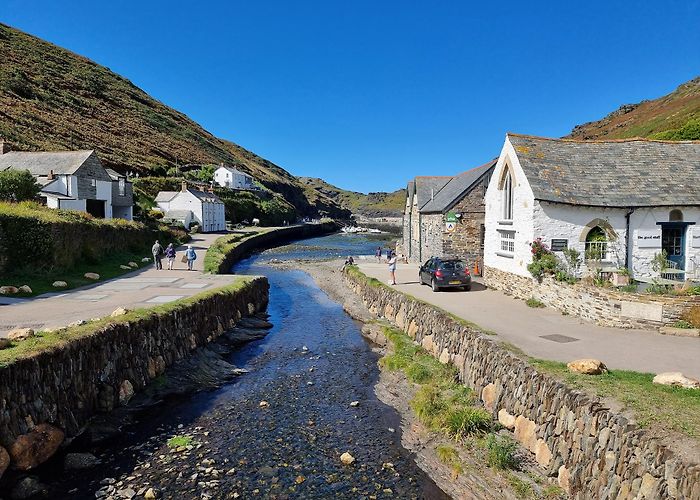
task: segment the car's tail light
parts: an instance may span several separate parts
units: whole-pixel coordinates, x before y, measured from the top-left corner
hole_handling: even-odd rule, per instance
[[[443,274],[441,270],[437,270],[435,273],[435,276],[439,278],[443,276]]]

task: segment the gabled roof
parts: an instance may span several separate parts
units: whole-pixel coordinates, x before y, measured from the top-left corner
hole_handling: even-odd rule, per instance
[[[172,200],[179,192],[180,191],[159,191],[154,201],[157,203],[160,202],[168,202]]]
[[[33,176],[46,176],[52,171],[56,174],[72,174],[95,152],[92,150],[83,150],[79,151],[39,152],[11,151],[0,156],[0,171],[10,167],[17,169],[28,169]]]
[[[189,188],[187,190],[199,199],[204,202],[223,203],[214,193],[210,193]]]
[[[451,176],[417,176],[414,181],[415,185],[415,195],[417,198],[417,202],[419,210],[424,206],[451,180]]]
[[[117,180],[120,178],[126,178],[126,176],[122,174],[120,174],[114,170],[109,168],[105,168],[106,171],[112,180]]]
[[[252,177],[251,175],[241,171],[233,167],[223,166],[223,165],[218,168],[222,168],[232,173],[236,173],[242,175],[249,176],[247,177]]]
[[[439,192],[435,195],[433,199],[427,202],[420,211],[423,213],[442,213],[446,211],[459,201],[460,199],[474,187],[483,176],[493,169],[497,161],[497,158],[487,163],[469,170],[451,178]]]
[[[685,141],[675,142],[638,139],[596,141],[579,141],[567,139],[553,139],[508,133],[507,138],[513,146],[536,199],[545,201],[588,206],[627,207],[700,205],[700,141]]]

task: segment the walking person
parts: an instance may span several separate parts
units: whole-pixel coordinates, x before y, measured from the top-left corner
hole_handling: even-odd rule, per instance
[[[169,243],[165,251],[165,255],[168,261],[168,270],[173,270],[173,267],[176,256],[176,252],[172,243]]]
[[[375,252],[375,257],[376,257],[378,262],[381,263],[382,251],[382,250],[381,246],[378,246]]]
[[[193,269],[193,264],[197,257],[196,253],[194,249],[191,245],[188,245],[185,255],[187,259],[188,271],[194,270]]]
[[[154,259],[155,266],[156,270],[162,270],[162,262],[163,248],[157,239],[152,247],[152,252]]]
[[[388,258],[389,270],[390,277],[389,284],[396,285],[396,278],[395,273],[397,265],[397,257],[395,252],[391,251]]]

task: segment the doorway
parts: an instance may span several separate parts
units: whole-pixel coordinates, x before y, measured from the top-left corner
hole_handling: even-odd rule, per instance
[[[662,225],[662,250],[665,250],[667,254],[667,259],[675,264],[677,269],[685,270],[685,237],[687,225],[682,223],[666,223]]]
[[[86,199],[86,211],[94,217],[97,218],[105,218],[105,200],[100,200]]]

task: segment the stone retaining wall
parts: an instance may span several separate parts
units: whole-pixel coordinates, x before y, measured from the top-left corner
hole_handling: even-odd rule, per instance
[[[585,285],[581,283],[571,284],[557,281],[550,277],[545,277],[540,284],[533,278],[520,276],[490,267],[484,267],[484,283],[490,288],[496,289],[520,299],[526,300],[532,297],[557,310],[606,326],[622,328],[656,328],[673,323],[681,318],[684,312],[694,305],[700,305],[700,296],[664,296],[628,293],[606,288]]]
[[[439,309],[398,292],[359,274],[350,273],[345,276],[352,289],[359,294],[371,312],[390,321],[443,362],[451,362],[458,368],[461,381],[481,395],[484,405],[503,425],[514,430],[514,437],[532,453],[549,475],[558,477],[559,484],[575,499],[607,498],[618,499],[647,498],[700,499],[700,466],[684,463],[658,442],[645,436],[644,432],[625,418],[603,407],[600,402],[584,393],[573,390],[549,376],[539,373],[525,361],[512,354],[497,343]]]
[[[218,274],[225,274],[230,272],[233,265],[241,259],[253,252],[257,250],[268,248],[281,243],[299,239],[320,236],[337,231],[339,228],[338,224],[334,222],[323,222],[325,223],[297,225],[279,228],[251,237],[240,242],[232,251],[227,254],[225,259],[219,264]]]
[[[76,435],[84,424],[97,412],[108,411],[123,402],[127,395],[143,388],[173,363],[188,356],[194,349],[207,344],[242,317],[266,309],[269,286],[266,277],[244,278],[230,286],[198,295],[161,309],[156,308],[152,314],[142,314],[134,319],[127,315],[97,327],[94,332],[68,339],[65,344],[19,359],[0,367],[0,445],[8,447],[19,437],[27,433],[38,424],[47,423],[64,431],[66,436]]]

